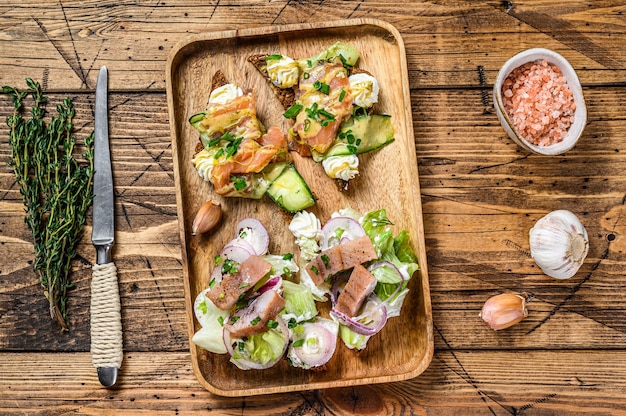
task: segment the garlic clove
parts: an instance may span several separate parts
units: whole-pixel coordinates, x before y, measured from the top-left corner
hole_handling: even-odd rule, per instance
[[[528,314],[526,307],[527,296],[519,295],[505,293],[505,294],[496,295],[488,299],[485,303],[479,315],[493,330],[501,330],[512,326],[523,320]]]
[[[579,220],[572,212],[565,210],[556,210],[539,219],[529,232],[531,256],[544,273],[552,277],[560,279],[566,279],[574,276],[583,263],[589,249],[589,243],[587,231]]]
[[[192,235],[194,235],[207,232],[214,228],[220,221],[222,216],[222,212],[221,205],[210,200],[208,200],[201,206],[196,215],[192,224]]]

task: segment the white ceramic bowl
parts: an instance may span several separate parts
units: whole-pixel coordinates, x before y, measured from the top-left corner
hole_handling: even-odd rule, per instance
[[[556,52],[542,48],[533,48],[519,53],[508,60],[501,68],[494,84],[493,95],[494,106],[500,122],[510,138],[523,148],[534,153],[545,155],[559,155],[573,148],[580,137],[586,125],[587,113],[581,85],[575,71],[566,59]],[[514,69],[526,63],[543,59],[558,67],[561,71],[573,95],[576,107],[573,124],[571,125],[565,138],[560,142],[547,146],[539,146],[529,142],[516,132],[512,122],[505,110],[502,99],[502,86],[504,81]]]

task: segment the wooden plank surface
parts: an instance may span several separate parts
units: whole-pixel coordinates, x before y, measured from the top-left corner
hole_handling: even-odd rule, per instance
[[[487,352],[458,350],[439,352],[427,371],[414,380],[370,386],[359,386],[297,393],[255,396],[239,399],[222,398],[212,395],[201,387],[194,378],[189,353],[127,353],[122,373],[123,387],[112,391],[99,388],[91,366],[89,354],[9,353],[0,355],[0,411],[9,414],[122,414],[126,415],[167,414],[189,415],[198,413],[263,415],[272,414],[451,414],[455,415],[566,414],[623,414],[622,392],[626,389],[626,381],[616,375],[626,371],[624,351],[589,351],[563,352],[527,351],[521,352],[491,351]],[[74,361],[72,375],[66,372],[66,362],[69,358]],[[575,361],[577,366],[566,373],[562,369]],[[17,376],[18,371],[29,373],[29,380]],[[63,390],[50,387],[62,384]]]
[[[78,136],[91,132],[96,70],[105,63],[111,71],[111,133],[116,191],[117,247],[125,353],[120,386],[110,391],[100,387],[89,359],[89,271],[95,255],[87,229],[74,264],[74,289],[70,298],[70,333],[63,333],[48,319],[46,302],[32,268],[33,242],[23,222],[21,199],[10,168],[0,162],[0,414],[382,414],[459,415],[626,414],[626,348],[625,219],[626,123],[622,103],[626,87],[626,6],[620,1],[387,1],[184,1],[152,2],[75,1],[39,2],[0,2],[0,85],[23,86],[26,75],[45,83],[52,102],[68,95],[76,101]],[[165,62],[173,46],[190,34],[239,28],[360,17],[378,18],[390,22],[401,32],[406,47],[435,332],[435,356],[427,372],[406,382],[289,394],[227,399],[211,395],[195,380],[189,355],[165,80]],[[588,107],[588,124],[580,144],[564,156],[544,157],[526,154],[507,138],[492,110],[490,88],[501,64],[516,52],[534,46],[548,47],[564,55],[579,73]],[[528,255],[528,229],[546,212],[562,208],[574,211],[589,231],[590,253],[580,272],[573,279],[558,281],[543,275]],[[517,326],[497,333],[487,328],[477,316],[484,301],[495,293],[523,291],[533,294],[529,317]],[[0,160],[9,158],[5,118],[12,112],[8,97],[0,94]]]
[[[54,89],[94,89],[98,67],[106,65],[118,71],[110,81],[110,89],[163,90],[165,86],[163,64],[175,43],[194,33],[270,25],[368,17],[385,20],[397,27],[406,39],[409,74],[412,87],[476,86],[476,66],[483,66],[491,83],[500,65],[516,52],[539,44],[565,54],[575,68],[585,68],[579,75],[583,84],[603,84],[623,81],[626,56],[620,37],[624,30],[623,5],[614,1],[575,2],[563,9],[556,1],[526,1],[514,2],[465,0],[446,3],[430,1],[412,2],[409,8],[405,2],[389,2],[325,1],[318,5],[305,2],[277,1],[266,3],[250,0],[235,2],[170,2],[166,3],[143,1],[121,5],[111,0],[101,1],[93,0],[76,2],[29,2],[2,6],[0,61],[4,63],[3,81],[12,85],[21,82],[24,73],[47,79],[47,85]]]

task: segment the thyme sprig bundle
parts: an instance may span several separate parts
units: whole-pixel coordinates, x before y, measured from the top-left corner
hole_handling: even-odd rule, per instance
[[[33,234],[35,254],[34,269],[38,272],[45,296],[49,300],[51,318],[57,321],[64,331],[68,330],[68,290],[73,287],[70,277],[71,260],[76,256],[76,247],[81,237],[88,209],[93,199],[93,133],[84,140],[85,151],[83,155],[84,162],[79,162],[74,156],[76,141],[73,135],[75,110],[71,99],[67,98],[56,106],[57,115],[51,117],[47,125],[45,120],[47,99],[37,82],[27,77],[28,90],[20,91],[13,87],[5,86],[1,89],[13,99],[14,114],[7,118],[11,156],[9,164],[14,170],[26,210],[25,222]],[[24,100],[30,94],[34,102],[28,119],[24,117]]]

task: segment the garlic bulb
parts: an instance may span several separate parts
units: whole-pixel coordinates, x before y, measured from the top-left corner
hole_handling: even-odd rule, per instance
[[[549,276],[560,279],[566,279],[574,276],[582,264],[588,252],[589,246],[587,231],[578,219],[572,212],[565,210],[556,210],[537,221],[535,225],[529,232],[531,255],[543,272]]]
[[[505,294],[496,295],[488,299],[485,303],[479,315],[492,329],[497,330],[505,329],[518,323],[524,319],[528,314],[526,307],[527,296],[504,293]]]

